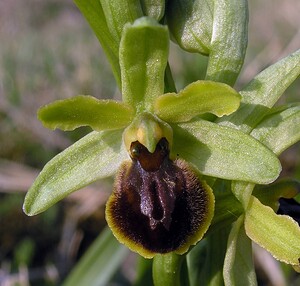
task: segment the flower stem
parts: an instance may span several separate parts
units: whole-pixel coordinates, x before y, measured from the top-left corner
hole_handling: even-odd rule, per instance
[[[153,262],[153,281],[155,286],[162,286],[160,285],[169,286],[179,286],[181,285],[181,281],[183,277],[180,277],[181,269],[181,267],[185,259],[185,255],[180,255],[173,253],[169,253],[163,255],[159,254],[154,257]],[[184,284],[187,285],[189,284]]]

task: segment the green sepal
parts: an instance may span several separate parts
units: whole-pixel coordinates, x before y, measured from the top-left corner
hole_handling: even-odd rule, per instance
[[[211,113],[220,117],[224,115],[230,114],[238,109],[241,97],[236,91],[226,84],[209,81],[197,81],[190,84],[177,94],[175,93],[168,93],[160,96],[155,100],[154,107],[154,112],[163,120],[170,122],[185,122],[200,114],[207,113]]]
[[[35,215],[44,211],[71,193],[99,179],[113,175],[117,171],[122,161],[129,157],[121,143],[121,139],[123,130],[114,131],[92,132],[81,139],[59,154],[46,164],[44,168],[38,176],[29,190],[26,195],[23,207],[24,212],[28,215]]]
[[[281,166],[279,161],[275,154],[259,142],[252,137],[240,131],[203,120],[198,120],[194,122],[184,123],[173,126],[174,138],[172,151],[174,156],[179,156],[185,160],[195,165],[202,174],[209,176],[231,180],[238,180],[262,184],[266,184],[275,180],[278,176],[281,170]]]
[[[228,240],[227,248],[224,263],[223,274],[225,285],[235,286],[246,285],[257,285],[257,282],[253,262],[252,255],[252,245],[251,241],[247,236],[245,232],[244,225],[244,217],[242,214],[233,224],[229,235]]]
[[[247,0],[233,0],[229,1],[225,0],[214,1],[213,16],[213,27],[210,50],[206,78],[208,80],[212,80],[226,83],[233,86],[239,74],[244,62],[248,39],[247,35],[248,33],[248,11]]]
[[[43,107],[38,110],[38,119],[42,122],[45,127],[52,129],[73,130],[81,126],[90,126],[93,130],[102,131],[100,130],[118,129],[126,127],[132,120],[134,115],[134,109],[124,103],[111,100],[99,100],[91,96],[76,96],[69,99],[55,101]]]
[[[151,17],[157,20],[158,21],[160,21],[164,15],[165,11],[165,0],[140,0],[143,12],[144,12],[144,15]]]
[[[223,117],[217,120],[219,123],[239,129],[248,134],[262,119],[266,114],[266,112],[274,105],[284,92],[300,74],[300,49],[285,58],[267,68],[260,73],[240,91],[242,99],[240,108],[234,113],[227,117]]]
[[[196,52],[207,55],[209,54],[211,46],[211,41],[213,26],[213,13],[214,1],[210,0],[189,1],[187,0],[174,0],[168,3],[167,16],[167,23],[174,38],[181,48],[189,52]]]
[[[138,18],[143,17],[143,12],[139,0],[113,0],[115,1],[107,0],[99,0],[103,9],[108,28],[110,33],[117,43],[121,42],[120,41],[123,29],[126,23],[131,23]]]
[[[279,155],[285,150],[292,145],[300,140],[300,103],[292,105],[273,110],[271,114],[264,117],[263,119],[255,128],[251,133],[252,136],[257,139],[272,150],[275,154]]]
[[[272,254],[277,260],[296,266],[300,266],[300,228],[296,221],[294,221],[291,217],[284,215],[277,215],[270,207],[262,205],[259,200],[252,195],[245,216],[245,227],[246,233],[252,240]]]
[[[100,1],[90,0],[74,0],[75,3],[88,22],[99,41],[112,67],[112,70],[118,85],[121,89],[121,76],[119,62],[119,42],[112,36],[108,27],[102,7]]]
[[[263,204],[271,207],[275,212],[278,210],[279,206],[279,199],[282,198],[293,198],[300,193],[300,183],[298,180],[290,179],[285,179],[266,186],[256,186],[256,187],[253,192],[253,196],[257,197],[260,201]]]
[[[169,36],[167,27],[159,24],[153,19],[148,17],[144,17],[136,20],[132,25],[129,24],[125,26],[120,45],[120,62],[122,81],[122,94],[124,102],[136,107],[137,111],[141,112],[146,110],[151,112],[154,99],[164,93],[164,74],[168,59],[169,43]]]

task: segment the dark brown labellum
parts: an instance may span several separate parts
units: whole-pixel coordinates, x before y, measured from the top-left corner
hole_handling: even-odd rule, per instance
[[[165,253],[178,250],[179,253],[187,251],[189,246],[196,243],[201,238],[208,227],[212,216],[214,202],[212,193],[208,186],[202,183],[186,162],[179,160],[172,161],[169,157],[169,149],[167,140],[163,137],[157,145],[154,153],[150,153],[140,142],[133,142],[130,149],[132,161],[122,165],[117,176],[113,193],[108,201],[106,209],[106,217],[109,225],[117,238],[128,247],[146,257],[151,257],[156,253]]]

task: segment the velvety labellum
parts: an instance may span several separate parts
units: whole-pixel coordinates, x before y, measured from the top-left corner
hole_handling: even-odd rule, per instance
[[[190,245],[200,240],[207,229],[212,218],[214,206],[214,199],[211,190],[205,183],[201,182],[196,174],[187,163],[179,159],[172,161],[169,157],[169,145],[166,139],[162,138],[158,143],[154,152],[150,153],[147,148],[137,141],[132,143],[130,148],[131,162],[126,162],[121,166],[115,182],[114,190],[107,203],[106,210],[106,218],[111,229],[118,240],[126,245],[132,250],[147,258],[151,258],[157,253],[167,253],[173,251],[181,254],[187,251]]]

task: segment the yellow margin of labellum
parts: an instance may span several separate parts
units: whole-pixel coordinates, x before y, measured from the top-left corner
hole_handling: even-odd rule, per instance
[[[127,223],[130,227],[131,222],[132,222],[143,227],[143,224],[137,224],[138,219],[133,215],[129,221],[124,219],[130,211],[131,205],[124,207],[124,211],[115,212],[116,206],[120,200],[122,205],[122,183],[130,174],[133,164],[133,162],[128,161],[123,163],[120,168],[115,181],[114,190],[107,202],[106,207],[106,220],[114,235],[120,243],[124,244],[131,250],[146,258],[152,258],[157,254],[163,254],[171,252],[174,252],[178,254],[184,254],[189,250],[190,246],[194,245],[201,240],[208,229],[212,220],[214,213],[214,196],[212,190],[204,181],[200,181],[196,171],[187,163],[180,159],[178,159],[169,163],[177,166],[182,172],[187,180],[187,189],[191,188],[195,185],[199,192],[203,192],[205,206],[201,205],[200,208],[204,206],[205,211],[199,210],[199,199],[198,202],[198,206],[189,208],[189,210],[184,209],[182,213],[177,211],[177,216],[184,216],[186,212],[190,212],[192,211],[195,216],[192,220],[201,221],[190,235],[186,236],[183,242],[176,247],[171,249],[162,247],[160,250],[153,250],[152,247],[146,247],[138,241],[141,236],[143,236],[143,232],[137,234],[138,240],[129,237],[122,229],[128,230]],[[133,208],[138,209],[139,205],[134,204]],[[131,194],[125,198],[131,197],[132,192],[128,192],[126,193]]]

